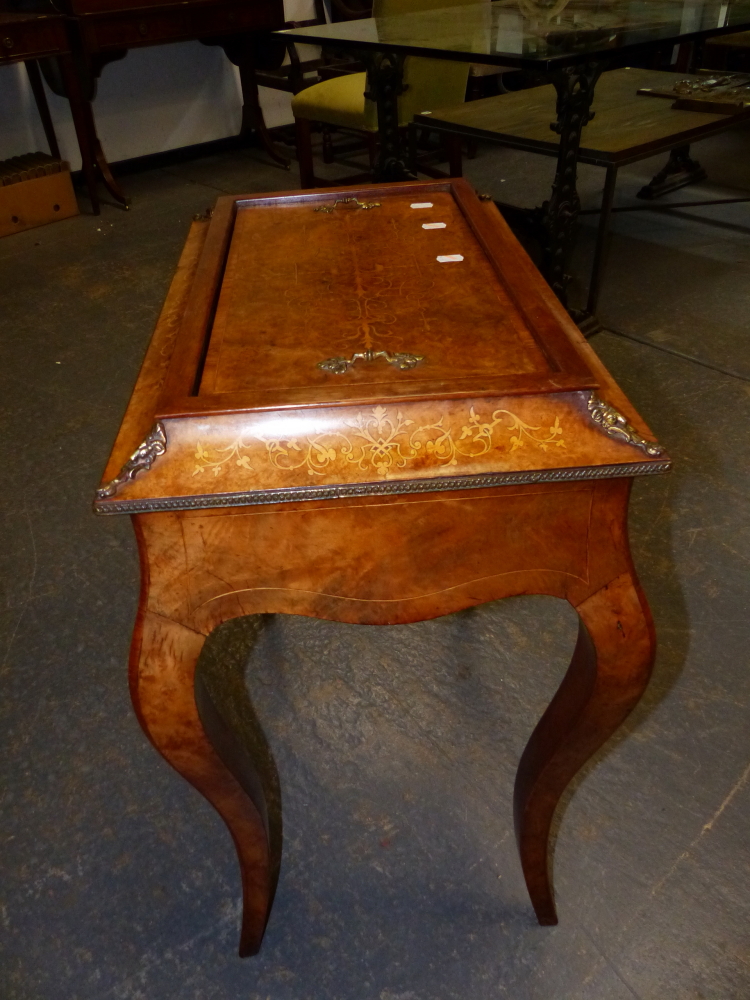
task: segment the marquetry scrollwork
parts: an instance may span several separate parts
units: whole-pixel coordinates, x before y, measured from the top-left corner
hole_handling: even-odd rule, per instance
[[[587,409],[593,421],[601,427],[608,436],[614,438],[641,449],[649,456],[657,457],[663,454],[664,450],[658,443],[645,440],[616,408],[601,400],[595,393],[591,393],[587,402]]]
[[[499,408],[484,418],[471,406],[468,413],[457,421],[449,421],[441,416],[436,422],[423,424],[411,419],[398,409],[376,406],[345,421],[341,430],[281,439],[249,435],[214,450],[197,443],[193,477],[208,471],[216,477],[234,466],[253,472],[266,463],[284,471],[306,470],[308,476],[322,476],[331,472],[336,464],[355,465],[361,472],[385,477],[397,470],[428,465],[445,468],[457,467],[463,461],[477,459],[497,447],[506,448],[511,453],[527,445],[546,451],[550,448],[565,448],[562,424],[557,416],[550,427],[531,425],[509,410]]]
[[[121,486],[134,479],[139,472],[150,469],[157,457],[164,455],[167,448],[167,441],[164,425],[157,421],[147,437],[138,447],[125,464],[119,474],[104,486],[97,490],[96,498],[100,500],[115,496]]]

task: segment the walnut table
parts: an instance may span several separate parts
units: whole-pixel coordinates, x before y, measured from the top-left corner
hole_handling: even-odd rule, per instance
[[[557,922],[547,860],[549,827],[560,795],[576,771],[614,731],[638,700],[648,680],[654,653],[654,628],[629,555],[626,510],[633,476],[665,472],[670,461],[581,336],[490,202],[481,202],[466,182],[458,180],[219,199],[212,220],[194,224],[95,502],[96,512],[132,514],[142,560],[142,592],[131,657],[131,691],[140,722],[162,755],[216,807],[234,837],[245,895],[240,954],[258,951],[271,903],[280,853],[275,827],[269,820],[258,761],[232,730],[196,667],[207,634],[229,618],[275,612],[378,625],[420,621],[517,594],[549,594],[568,600],[580,615],[579,637],[569,671],[521,757],[515,791],[516,831],[527,886],[540,924]]]

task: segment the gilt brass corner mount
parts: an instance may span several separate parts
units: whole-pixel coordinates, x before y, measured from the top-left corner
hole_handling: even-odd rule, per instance
[[[644,439],[617,409],[601,400],[593,391],[589,396],[587,402],[587,409],[592,420],[600,426],[608,436],[619,440],[625,443],[639,448],[652,457],[658,457],[664,453],[664,448],[657,443]]]
[[[424,356],[407,353],[391,353],[383,350],[375,351],[369,349],[362,352],[356,352],[348,359],[341,357],[333,357],[318,363],[317,367],[331,374],[343,374],[360,359],[368,362],[383,357],[387,362],[402,371],[412,370],[419,362],[424,360]]]
[[[96,491],[96,500],[104,500],[116,495],[120,487],[134,479],[141,470],[149,470],[156,458],[166,453],[167,445],[166,433],[163,423],[157,422],[148,435],[131,456],[116,477]]]

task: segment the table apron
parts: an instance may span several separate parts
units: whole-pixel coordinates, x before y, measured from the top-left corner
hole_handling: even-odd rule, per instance
[[[502,488],[457,495],[342,501],[280,506],[141,514],[133,516],[141,545],[144,573],[144,608],[205,634],[229,618],[265,612],[293,613],[353,623],[390,624],[429,619],[502,597],[525,593],[553,594],[576,603],[629,567],[626,546],[613,545],[610,524],[613,508],[622,535],[631,479],[613,481]]]

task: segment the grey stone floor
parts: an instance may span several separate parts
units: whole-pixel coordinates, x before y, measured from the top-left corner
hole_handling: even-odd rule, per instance
[[[139,730],[128,701],[125,669],[138,585],[136,551],[127,518],[95,519],[89,505],[192,216],[223,192],[293,189],[298,181],[249,150],[126,177],[132,211],[105,210],[0,241],[1,602],[0,995],[6,1000],[545,1000],[736,1000],[750,996],[750,756],[748,642],[750,352],[750,208],[743,206],[669,214],[625,213],[616,219],[601,315],[609,329],[591,341],[676,461],[671,476],[637,483],[632,504],[632,548],[654,612],[660,643],[654,680],[634,715],[577,780],[561,814],[554,863],[561,924],[554,929],[536,926],[524,889],[511,830],[511,789],[519,753],[566,667],[576,632],[573,612],[551,598],[514,599],[429,623],[387,629],[286,618],[274,620],[248,662],[247,684],[280,771],[285,819],[284,857],[278,894],[260,957],[236,958],[239,884],[230,838],[208,805],[158,757]],[[552,161],[486,147],[466,169],[479,188],[530,205],[546,195]],[[712,140],[696,150],[712,179],[691,192],[734,194],[750,189],[750,131]],[[662,163],[656,160],[623,170],[618,200],[624,205]],[[214,654],[247,658],[242,624],[231,624],[213,640]],[[595,205],[604,177],[592,167],[581,172],[585,205]],[[583,226],[576,272],[583,277],[595,230]]]

